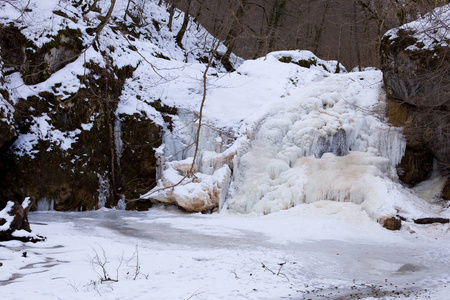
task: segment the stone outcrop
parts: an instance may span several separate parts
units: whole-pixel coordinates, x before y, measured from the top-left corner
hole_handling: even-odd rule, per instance
[[[450,56],[450,32],[444,25],[449,23],[450,9],[448,5],[437,9],[420,19],[396,29],[387,32],[382,41],[381,46],[382,68],[385,86],[388,98],[388,114],[390,123],[395,126],[400,126],[404,128],[404,133],[407,140],[407,147],[405,155],[400,165],[400,179],[407,184],[414,185],[428,177],[433,169],[433,164],[436,160],[443,176],[449,175],[450,157]]]
[[[123,148],[120,159],[120,164],[116,167],[118,168],[120,193],[125,195],[126,199],[139,199],[140,195],[148,192],[149,187],[154,186],[156,181],[156,167],[157,163],[154,150],[157,146],[161,145],[161,128],[157,126],[150,120],[137,114],[132,116],[126,115],[121,116],[121,137]],[[127,209],[146,210],[152,205],[151,201],[140,199],[131,201],[127,205]]]
[[[74,61],[80,55],[83,50],[81,35],[80,30],[69,29],[61,30],[51,40],[40,47],[37,47],[22,34],[19,29],[13,26],[0,26],[0,53],[3,61],[4,67],[8,72],[19,71],[21,74],[25,83],[30,85],[42,82],[49,78],[52,74],[61,69],[69,63]]]
[[[102,205],[109,207],[116,206],[120,199],[136,199],[155,185],[156,179],[156,161],[153,148],[157,148],[161,143],[161,127],[144,115],[115,115],[125,80],[133,76],[134,66],[124,66],[119,68],[113,64],[107,52],[100,52],[106,64],[100,64],[89,61],[85,62],[85,75],[80,79],[82,83],[76,92],[69,94],[63,87],[69,83],[63,81],[55,84],[45,92],[39,92],[25,98],[18,98],[16,104],[9,100],[11,91],[1,90],[2,103],[11,102],[11,111],[0,110],[0,207],[4,207],[9,200],[18,202],[26,197],[49,202],[55,210],[87,210],[99,208],[99,198],[103,199]],[[83,51],[81,31],[70,29],[61,30],[45,44],[38,47],[24,37],[16,27],[0,27],[0,61],[7,74],[19,73],[27,86],[32,86],[46,81],[53,74],[78,58]],[[22,153],[18,146],[19,140],[37,132],[41,138],[32,142],[34,148],[28,153]],[[164,115],[164,120],[170,129],[171,115],[176,114],[176,110],[165,106],[155,101],[153,107]],[[130,201],[127,208],[132,209],[147,209],[152,205],[150,200]],[[114,126],[120,124],[120,137]],[[120,143],[120,154],[115,148]],[[64,139],[57,137],[56,133],[62,135]],[[67,141],[72,144],[64,146]]]

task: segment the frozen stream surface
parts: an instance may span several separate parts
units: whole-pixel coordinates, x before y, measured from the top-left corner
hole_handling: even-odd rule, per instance
[[[0,289],[3,299],[250,299],[448,299],[450,292],[450,265],[448,225],[429,225],[425,227],[407,223],[399,232],[387,231],[371,219],[360,206],[350,203],[320,201],[265,216],[237,215],[224,212],[207,215],[183,213],[173,209],[158,208],[145,212],[107,210],[81,213],[38,212],[29,214],[34,232],[47,236],[47,241],[35,244],[24,244],[16,241],[0,243]],[[115,281],[101,281],[108,277]],[[103,274],[102,263],[107,274]]]

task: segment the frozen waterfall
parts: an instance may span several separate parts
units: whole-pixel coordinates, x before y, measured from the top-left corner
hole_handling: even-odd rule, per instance
[[[289,208],[300,204],[323,200],[343,201],[358,203],[375,219],[381,219],[397,214],[402,206],[404,215],[413,214],[428,208],[428,204],[397,183],[395,167],[400,161],[405,151],[405,140],[400,129],[390,126],[385,120],[385,96],[382,87],[381,72],[373,70],[343,74],[332,74],[322,68],[309,69],[280,62],[279,56],[291,55],[294,59],[299,52],[288,51],[270,54],[265,58],[253,61],[247,61],[235,72],[217,79],[207,96],[204,124],[200,133],[199,153],[194,176],[175,187],[170,187],[182,179],[192,162],[193,152],[198,123],[195,112],[183,111],[179,116],[176,133],[164,138],[164,164],[158,186],[144,197],[167,203],[173,203],[193,211],[204,211],[225,205],[228,210],[241,213],[265,214]]]

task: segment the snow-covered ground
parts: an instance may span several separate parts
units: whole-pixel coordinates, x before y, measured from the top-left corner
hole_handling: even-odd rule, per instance
[[[448,231],[450,225],[407,225],[397,232],[387,231],[371,219],[358,204],[320,201],[310,204],[306,204],[265,216],[236,215],[223,212],[219,214],[186,214],[173,209],[155,208],[147,212],[138,212],[107,210],[80,213],[34,212],[29,215],[33,231],[47,236],[47,242],[26,245],[16,241],[0,243],[0,289],[3,299],[249,299],[447,299],[450,292],[450,261]],[[100,265],[104,263],[108,278],[119,281],[101,281],[105,276]]]

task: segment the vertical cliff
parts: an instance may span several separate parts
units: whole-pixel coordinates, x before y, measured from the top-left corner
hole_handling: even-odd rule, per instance
[[[0,2],[0,210],[10,201],[21,203],[28,196],[42,209],[81,210],[118,206],[133,209],[147,209],[152,205],[150,200],[135,200],[155,185],[157,164],[154,150],[161,145],[163,134],[171,132],[177,109],[173,107],[174,101],[164,93],[176,90],[176,78],[184,74],[185,63],[197,64],[194,68],[198,77],[204,67],[200,61],[210,52],[213,39],[201,26],[189,27],[183,37],[183,49],[176,45],[174,33],[182,27],[182,21],[175,17],[169,29],[166,25],[169,19],[166,5],[160,1],[86,1],[53,0],[44,2],[34,1]],[[188,94],[180,91],[178,95]],[[162,103],[161,98],[169,103]]]
[[[418,20],[387,32],[382,41],[381,50],[383,76],[389,102],[388,113],[390,123],[396,126],[402,126],[407,140],[407,146],[406,153],[400,165],[400,178],[406,183],[413,185],[428,178],[431,174],[435,163],[442,175],[448,175],[450,166],[450,26],[450,6],[448,5],[436,9]],[[444,190],[444,197],[448,198],[448,183]]]

